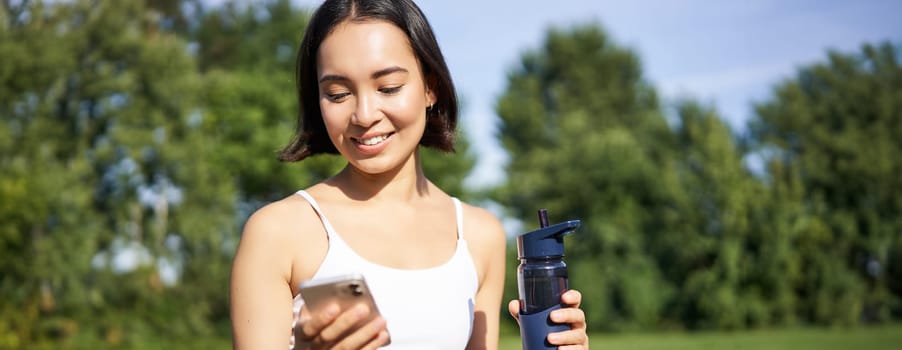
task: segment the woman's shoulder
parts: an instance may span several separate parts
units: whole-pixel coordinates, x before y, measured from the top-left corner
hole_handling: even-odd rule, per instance
[[[490,211],[480,207],[463,203],[463,235],[477,269],[480,286],[496,284],[503,280],[503,274],[507,239],[502,225],[499,219]]]
[[[284,276],[311,276],[328,247],[328,242],[321,220],[308,201],[295,193],[282,199],[270,203],[256,210],[249,218],[245,224],[238,250],[253,260],[269,261],[271,266],[282,266],[286,268]]]
[[[260,241],[271,244],[294,246],[296,242],[303,240],[309,235],[317,234],[321,229],[320,221],[316,213],[310,205],[303,197],[294,194],[268,204],[258,209],[250,216],[245,224],[241,240],[249,240]]]
[[[506,237],[503,226],[497,216],[488,210],[478,206],[462,202],[462,206],[464,226],[464,238],[478,249],[481,247],[493,251],[499,247],[504,248]]]
[[[461,205],[465,221],[470,221],[475,224],[486,225],[497,228],[501,228],[501,224],[500,221],[495,214],[485,208],[461,201]]]

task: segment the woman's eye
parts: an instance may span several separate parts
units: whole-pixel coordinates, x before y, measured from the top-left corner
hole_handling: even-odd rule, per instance
[[[348,93],[335,93],[333,94],[326,94],[326,98],[331,101],[334,102],[338,102],[342,100],[350,94]]]
[[[402,86],[397,86],[395,87],[390,87],[380,88],[379,91],[384,94],[393,94],[397,93],[401,90]]]

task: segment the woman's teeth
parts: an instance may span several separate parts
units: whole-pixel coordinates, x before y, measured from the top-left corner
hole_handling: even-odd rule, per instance
[[[367,139],[363,139],[359,141],[362,144],[369,146],[375,145],[382,142],[388,138],[388,135],[380,135],[382,136],[378,136]]]

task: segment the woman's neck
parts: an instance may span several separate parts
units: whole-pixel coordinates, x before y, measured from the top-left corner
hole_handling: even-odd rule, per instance
[[[411,157],[402,165],[388,172],[376,174],[370,174],[363,172],[349,164],[335,176],[326,182],[335,186],[351,199],[358,200],[368,200],[381,199],[395,201],[408,201],[427,195],[430,185],[421,167],[419,152],[415,151]]]

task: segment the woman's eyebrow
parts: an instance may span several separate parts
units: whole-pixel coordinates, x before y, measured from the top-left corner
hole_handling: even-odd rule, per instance
[[[330,82],[334,81],[341,82],[345,82],[349,80],[348,78],[343,76],[337,75],[325,75],[319,79],[319,83],[321,84],[325,82]]]
[[[410,72],[406,69],[398,66],[392,66],[377,71],[371,74],[371,78],[375,79],[398,72],[405,73]],[[320,85],[325,82],[346,82],[350,80],[346,77],[339,75],[329,74],[331,75],[323,75],[319,80]]]
[[[372,74],[371,76],[374,80],[375,79],[397,72],[408,73],[408,70],[404,68],[397,66],[392,66],[377,71]]]

